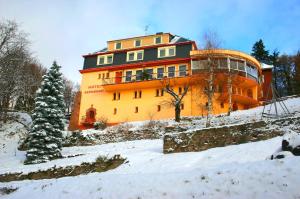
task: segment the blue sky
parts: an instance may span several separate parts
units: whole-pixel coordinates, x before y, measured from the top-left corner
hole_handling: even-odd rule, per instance
[[[0,19],[14,19],[21,25],[21,29],[29,34],[28,38],[31,42],[31,48],[34,54],[44,66],[49,67],[54,59],[63,67],[63,73],[72,81],[80,82],[81,77],[78,70],[82,68],[83,60],[82,55],[105,47],[107,40],[117,39],[146,34],[144,30],[145,26],[149,25],[148,33],[167,32],[183,36],[196,41],[200,48],[202,44],[203,33],[207,31],[216,31],[222,41],[222,47],[250,53],[254,42],[261,38],[265,43],[266,47],[271,51],[276,48],[282,53],[295,53],[300,47],[300,0],[206,0],[186,0],[182,1],[176,0],[112,0],[108,1],[94,0],[53,0],[49,1],[31,0],[0,0]]]

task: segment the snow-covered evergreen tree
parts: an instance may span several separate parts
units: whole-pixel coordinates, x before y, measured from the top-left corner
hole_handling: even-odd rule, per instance
[[[33,120],[32,128],[29,134],[28,144],[29,148],[27,152],[25,164],[31,164],[45,162],[49,160],[54,159],[61,157],[62,139],[62,131],[64,128],[64,101],[63,94],[64,88],[62,76],[60,72],[60,67],[54,62],[52,66],[48,72],[43,77],[41,88],[37,91],[35,101],[35,108],[32,116]]]

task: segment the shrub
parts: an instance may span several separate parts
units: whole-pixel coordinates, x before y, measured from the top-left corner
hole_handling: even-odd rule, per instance
[[[103,117],[101,117],[98,121],[94,123],[94,129],[98,130],[102,130],[106,128],[107,127],[107,123],[108,119]]]

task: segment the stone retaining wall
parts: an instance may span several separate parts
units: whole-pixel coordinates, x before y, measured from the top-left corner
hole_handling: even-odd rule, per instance
[[[299,126],[300,122],[300,117],[295,118],[287,118],[276,120],[272,120],[267,122],[261,121],[250,123],[228,126],[209,128],[198,130],[191,132],[173,133],[165,134],[164,139],[163,152],[166,153],[187,152],[200,151],[216,147],[222,147],[224,146],[238,144],[263,140],[269,139],[274,137],[283,135],[282,127],[295,126]]]

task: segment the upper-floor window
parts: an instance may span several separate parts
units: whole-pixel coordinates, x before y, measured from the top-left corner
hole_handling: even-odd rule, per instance
[[[170,46],[168,47],[164,47],[158,48],[158,58],[168,57],[175,56],[176,54],[176,47],[174,46]]]
[[[98,61],[97,65],[112,64],[113,62],[113,54],[110,54],[106,55],[99,55],[98,57]]]
[[[161,44],[162,43],[162,39],[161,36],[157,36],[159,37],[155,37],[154,41],[156,45],[157,44]]]
[[[179,76],[186,76],[186,65],[180,65],[179,68]]]
[[[139,39],[134,41],[135,47],[140,47],[141,45],[141,40]]]
[[[145,79],[148,79],[146,80],[151,79],[153,78],[153,69],[145,69],[145,77],[146,75]]]
[[[141,81],[142,79],[143,71],[141,70],[137,70],[136,73],[136,81]]]
[[[115,45],[115,49],[117,50],[122,48],[121,42],[116,42]]]
[[[157,78],[160,79],[164,77],[164,68],[157,68]]]
[[[143,60],[144,52],[144,50],[141,50],[137,51],[133,51],[127,52],[127,61],[132,61]]]
[[[132,78],[132,71],[126,71],[125,81],[128,82],[130,82]]]
[[[175,77],[175,66],[171,66],[169,67],[168,68],[168,77]]]

